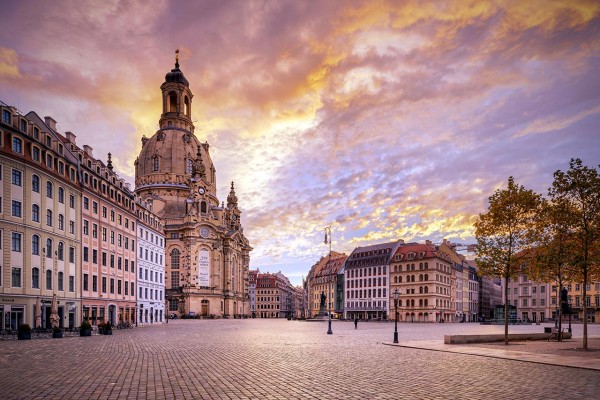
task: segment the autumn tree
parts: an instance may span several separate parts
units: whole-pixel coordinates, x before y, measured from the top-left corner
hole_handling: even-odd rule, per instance
[[[587,323],[587,287],[592,278],[598,276],[599,269],[600,237],[600,177],[597,170],[583,165],[581,159],[571,159],[569,170],[565,172],[559,170],[554,173],[554,180],[552,186],[549,190],[549,196],[553,201],[562,202],[568,205],[565,217],[569,222],[572,257],[570,263],[576,274],[574,278],[582,284],[583,324],[583,349],[588,350]]]
[[[553,199],[551,200],[543,200],[539,211],[536,217],[536,247],[531,249],[531,255],[527,267],[528,274],[534,281],[543,282],[557,282],[558,286],[557,299],[557,314],[559,331],[562,331],[562,307],[559,307],[560,303],[559,296],[565,282],[570,281],[573,277],[571,265],[573,253],[571,235],[570,204],[563,199]],[[562,339],[560,335],[558,340]]]
[[[482,275],[503,278],[505,282],[504,294],[505,344],[508,345],[508,324],[509,320],[508,285],[510,279],[523,257],[527,256],[527,251],[535,241],[535,218],[542,200],[540,195],[515,183],[513,177],[509,177],[507,189],[498,189],[489,199],[489,207],[487,213],[480,214],[475,224],[475,234],[477,241],[476,262]]]

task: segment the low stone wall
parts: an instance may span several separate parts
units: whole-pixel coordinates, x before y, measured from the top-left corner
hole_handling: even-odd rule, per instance
[[[457,344],[480,343],[503,342],[505,334],[486,334],[484,335],[444,335],[444,344]],[[508,334],[509,341],[546,340],[549,338],[550,334],[546,333],[520,333],[518,334]],[[572,334],[564,331],[563,335],[563,339],[571,339]]]

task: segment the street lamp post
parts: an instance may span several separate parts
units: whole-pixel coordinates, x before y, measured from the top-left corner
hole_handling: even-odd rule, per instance
[[[397,308],[398,310],[398,305],[399,293],[398,288],[395,288],[394,293],[395,316],[395,323],[394,338],[393,343],[398,343],[398,332],[397,327],[398,313]]]
[[[324,228],[325,236],[324,243],[327,244],[329,243],[329,249],[330,247],[329,256],[329,260],[331,260],[331,249],[332,243],[331,232],[331,228],[328,226]],[[333,334],[332,330],[331,321],[331,307],[330,305],[329,310],[328,329],[327,334]],[[329,291],[328,289],[329,295],[328,302],[331,302],[331,279],[329,279]]]

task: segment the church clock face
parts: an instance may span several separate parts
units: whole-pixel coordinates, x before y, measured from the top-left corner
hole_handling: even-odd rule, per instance
[[[209,229],[206,227],[202,227],[200,231],[200,233],[203,238],[207,238],[209,235]]]
[[[198,191],[200,195],[204,195],[205,193],[205,189],[202,187],[201,186],[198,190]]]

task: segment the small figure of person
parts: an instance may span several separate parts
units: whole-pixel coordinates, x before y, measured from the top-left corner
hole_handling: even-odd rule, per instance
[[[354,321],[355,329],[357,329],[358,319],[358,317],[355,317]]]

